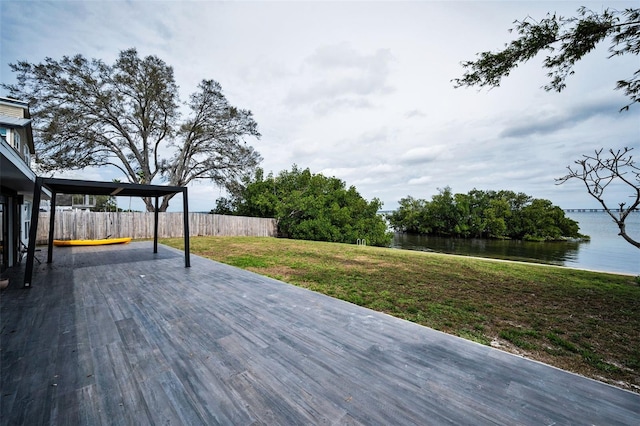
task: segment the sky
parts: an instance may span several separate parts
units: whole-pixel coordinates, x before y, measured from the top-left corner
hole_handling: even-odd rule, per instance
[[[548,11],[571,17],[582,4],[595,11],[638,7],[637,1],[618,2],[524,1],[355,1],[310,2],[306,1],[49,1],[0,1],[0,79],[7,84],[16,81],[7,64],[22,60],[38,63],[46,59],[78,54],[112,63],[121,51],[135,46],[140,56],[156,55],[173,67],[182,101],[186,101],[202,79],[218,80],[231,104],[252,111],[262,137],[248,141],[264,157],[260,166],[268,173],[291,169],[293,164],[327,176],[337,176],[368,200],[378,198],[384,203],[383,210],[394,210],[402,197],[429,199],[447,185],[457,194],[473,190],[510,190],[549,200],[563,208],[599,208],[578,179],[557,186],[554,179],[566,175],[568,165],[597,149],[634,147],[640,156],[640,106],[619,113],[628,99],[614,87],[617,80],[630,77],[640,66],[638,56],[608,58],[607,44],[600,46],[578,63],[562,94],[542,90],[547,80],[541,56],[517,68],[497,89],[455,88],[451,80],[464,74],[461,62],[474,59],[477,52],[500,49],[515,36],[508,31],[516,19],[544,17]],[[190,211],[210,211],[224,191],[208,181],[189,186]],[[64,173],[55,176],[100,180],[122,179],[117,170],[103,168]],[[613,205],[631,200],[619,186],[608,189]],[[144,208],[138,200],[119,200],[120,207]],[[169,210],[180,211],[182,203],[175,199]]]

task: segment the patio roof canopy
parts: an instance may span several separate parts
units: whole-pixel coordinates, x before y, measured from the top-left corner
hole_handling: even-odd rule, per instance
[[[181,193],[186,191],[185,187],[137,184],[114,182],[92,181],[66,179],[46,178],[42,178],[42,185],[54,192],[68,194],[99,195],[124,196],[147,197],[158,197],[171,194]]]
[[[120,196],[151,197],[155,199],[154,228],[154,253],[157,253],[158,225],[158,201],[159,197],[173,194],[182,193],[183,197],[184,240],[185,248],[185,267],[190,267],[189,231],[188,214],[188,195],[186,187],[137,184],[125,183],[64,179],[47,178],[37,177],[35,181],[29,240],[24,280],[24,287],[30,287],[32,279],[39,212],[39,208],[42,191],[45,188],[51,191],[51,209],[48,241],[47,264],[52,262],[54,228],[55,222],[55,201],[57,193],[72,194]]]

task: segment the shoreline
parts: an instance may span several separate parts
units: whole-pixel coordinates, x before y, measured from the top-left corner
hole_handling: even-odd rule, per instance
[[[410,251],[444,255],[449,256],[493,261],[500,262],[508,262],[526,265],[535,265],[566,269],[608,274],[635,277],[640,275],[640,273],[610,271],[576,267],[572,266],[560,265],[549,263],[533,261],[527,261],[490,257],[486,257],[474,255],[458,254],[442,252],[430,249],[426,250],[412,249],[397,247],[388,247],[389,249]]]

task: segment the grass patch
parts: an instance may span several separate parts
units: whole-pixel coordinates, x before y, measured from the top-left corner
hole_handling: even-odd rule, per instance
[[[624,365],[628,368],[634,370],[640,370],[640,348],[636,348],[632,353],[628,355],[626,359],[624,361]]]
[[[516,346],[522,349],[536,349],[537,345],[533,342],[539,337],[540,333],[534,330],[527,330],[512,328],[508,328],[510,329],[503,330],[499,332],[499,337],[500,337],[510,342]]]
[[[577,353],[579,352],[578,348],[572,343],[560,337],[554,332],[549,332],[546,336],[549,341],[560,348],[566,350],[570,352]]]
[[[228,264],[241,268],[245,269],[254,268],[265,268],[269,266],[269,263],[265,260],[259,257],[248,255],[242,255],[244,256],[229,257],[228,261],[227,259]]]
[[[490,345],[491,341],[479,330],[474,330],[462,329],[459,333],[459,337],[460,337],[485,345]]]
[[[235,237],[195,237],[190,240],[193,253],[265,275],[484,344],[498,344],[502,348],[580,374],[638,391],[640,387],[640,291],[636,277],[576,270],[540,265],[488,260],[431,253],[328,243],[269,238]],[[162,243],[182,249],[182,239],[163,239]]]

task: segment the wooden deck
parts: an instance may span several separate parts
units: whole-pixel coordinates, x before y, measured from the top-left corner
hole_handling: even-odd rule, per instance
[[[394,424],[539,424],[639,424],[640,416],[639,395],[306,290],[192,255],[192,268],[184,268],[183,253],[160,245],[158,254],[152,254],[152,243],[142,242],[122,246],[54,248],[53,265],[36,264],[32,289],[10,288],[1,292],[1,424],[125,424],[237,424]]]

